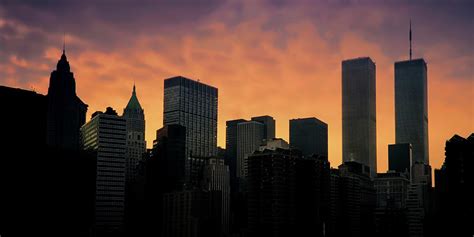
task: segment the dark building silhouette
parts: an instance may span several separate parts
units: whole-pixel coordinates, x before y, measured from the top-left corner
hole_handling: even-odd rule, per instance
[[[293,119],[289,121],[290,127],[290,145],[294,148],[301,150],[304,156],[318,155],[321,156],[328,156],[328,125],[316,118],[301,118],[299,119]]]
[[[4,111],[8,111],[9,115],[4,115],[0,116],[0,125],[4,135],[0,139],[2,146],[6,148],[10,147],[23,145],[22,141],[31,141],[31,145],[36,146],[42,146],[46,144],[46,137],[47,111],[48,101],[46,96],[39,94],[35,92],[21,89],[0,86],[0,104]]]
[[[256,121],[261,123],[264,125],[263,138],[264,139],[271,139],[275,138],[275,129],[276,123],[273,117],[266,115],[262,116],[253,117],[252,116],[251,121]]]
[[[0,122],[3,135],[0,139],[1,148],[0,153],[0,232],[2,236],[30,236],[34,235],[49,236],[87,236],[93,223],[94,213],[95,173],[96,164],[95,155],[78,150],[79,125],[75,124],[74,110],[79,117],[85,116],[86,106],[81,102],[76,104],[76,110],[70,108],[67,100],[62,104],[57,101],[64,89],[70,81],[66,77],[64,82],[60,82],[63,65],[61,59],[58,65],[58,71],[53,72],[50,87],[54,92],[47,96],[31,91],[0,86],[0,106],[9,113],[0,115]],[[52,147],[47,146],[49,132],[48,127],[48,119],[54,116],[48,116],[51,103],[63,108],[56,107],[55,113],[64,108],[65,116],[58,114],[54,123],[68,129],[69,134],[61,133],[66,136],[59,144]]]
[[[57,64],[57,68],[51,74],[47,98],[48,96],[47,125],[47,144],[52,147],[67,149],[78,149],[80,145],[80,128],[85,122],[86,118],[87,106],[76,94],[76,86],[74,76],[70,69],[70,66],[65,54],[65,50],[63,50],[61,57]]]
[[[327,227],[329,220],[330,184],[330,164],[326,156],[313,155],[313,156],[302,159],[302,158],[296,160],[296,169],[295,173],[296,177],[295,204],[295,226],[294,230],[295,236],[325,236]]]
[[[249,157],[248,190],[248,236],[324,236],[324,231],[328,216],[329,194],[329,163],[325,156],[314,156],[303,159],[300,150],[290,149],[287,143],[280,139],[267,140],[266,145],[262,145],[256,152]]]
[[[376,145],[376,65],[369,57],[346,60],[342,62],[342,116],[343,162],[357,162],[370,167],[371,177],[375,177],[377,172]]]
[[[376,199],[376,194],[373,183],[370,177],[370,167],[356,162],[346,162],[339,166],[338,170],[331,170],[330,205],[330,215],[329,219],[330,221],[327,236],[375,236],[375,223],[374,214]]]
[[[407,143],[412,144],[413,154],[413,163],[420,162],[429,165],[428,127],[428,110],[427,67],[424,59],[419,59],[411,60],[396,62],[395,67],[395,126],[396,144]]]
[[[108,107],[105,112],[94,112],[90,121],[81,127],[82,149],[92,151],[97,154],[95,209],[95,214],[94,233],[100,234],[109,234],[116,235],[123,232],[124,228],[125,202],[125,172],[126,166],[125,162],[126,146],[126,120],[118,115],[111,107]]]
[[[205,205],[209,208],[204,212],[200,214],[204,215],[208,215],[208,217],[203,216],[211,226],[208,227],[204,226],[199,228],[204,231],[204,228],[210,228],[204,232],[206,232],[208,236],[227,236],[229,232],[230,204],[230,175],[228,166],[224,164],[224,160],[216,157],[190,157],[190,163],[192,190],[199,190],[206,193],[209,203]],[[198,212],[194,215],[198,218]]]
[[[402,173],[391,171],[384,173],[379,173],[374,180],[374,184],[376,191],[376,195],[377,199],[375,212],[376,230],[376,236],[385,236],[402,237],[408,235],[406,200],[410,182],[408,173],[404,172]]]
[[[295,219],[294,211],[295,209],[294,195],[295,183],[295,173],[294,160],[302,155],[287,149],[278,148],[275,150],[268,150],[258,151],[249,157],[248,162],[248,176],[247,181],[248,185],[247,189],[248,197],[248,236],[289,236],[294,229]]]
[[[436,203],[434,232],[442,236],[472,236],[474,233],[474,206],[473,202],[474,198],[474,134],[471,134],[468,138],[464,138],[458,135],[454,135],[450,140],[446,141],[445,152],[445,160],[441,168],[435,170],[435,190],[436,196],[435,205]]]
[[[185,151],[186,141],[186,127],[176,124],[166,126],[156,131],[156,138],[153,142],[153,147],[139,163],[137,177],[131,184],[130,191],[127,197],[129,205],[129,209],[127,212],[127,234],[130,236],[161,236],[163,233],[164,202],[163,198],[165,194],[175,192],[181,192],[185,186],[185,169],[186,155]]]
[[[154,141],[151,160],[157,160],[156,169],[151,168],[154,166],[148,167],[148,175],[158,175],[152,179],[157,181],[157,187],[159,187],[162,193],[183,189],[185,184],[186,152],[185,154],[186,140],[186,128],[180,125],[172,124],[173,125],[168,125],[158,130],[156,134],[156,140]]]
[[[401,144],[390,144],[388,147],[388,162],[389,170],[398,172],[399,173],[406,173],[410,174],[410,169],[412,158],[412,151],[411,144],[405,143]]]
[[[245,230],[248,222],[247,219],[247,206],[245,186],[245,179],[247,167],[247,157],[257,150],[264,140],[269,140],[275,137],[275,121],[272,116],[265,115],[261,116],[252,117],[251,120],[240,119],[232,120],[226,122],[226,159],[230,169],[231,175],[231,226],[230,231],[234,233],[239,233]]]
[[[210,220],[210,210],[209,205],[210,203],[209,192],[197,189],[198,190],[190,190],[176,191],[164,194],[163,199],[163,216],[165,217],[163,220],[163,232],[162,236],[166,237],[179,236],[189,236],[193,237],[204,236],[214,236],[209,232],[215,227]]]

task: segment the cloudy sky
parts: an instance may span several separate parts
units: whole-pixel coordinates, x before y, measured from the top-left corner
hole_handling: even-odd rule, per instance
[[[199,80],[219,88],[219,107],[218,144],[225,147],[225,121],[266,114],[274,116],[277,121],[277,136],[288,139],[288,119],[314,116],[329,124],[329,158],[335,168],[342,161],[341,80],[341,60],[369,55],[377,64],[377,144],[378,172],[387,170],[387,145],[394,142],[394,62],[408,58],[408,24],[412,18],[414,58],[423,57],[428,63],[430,161],[434,168],[439,168],[444,160],[444,142],[456,133],[465,137],[474,131],[474,19],[474,2],[467,0],[440,1],[436,0],[389,0],[385,1],[353,0],[300,1],[296,0],[263,1],[255,0],[141,0],[116,0],[112,1],[70,0],[1,0],[0,5],[0,84],[34,90],[43,94],[47,92],[49,76],[61,54],[64,32],[66,36],[66,52],[76,79],[77,93],[89,106],[88,119],[93,112],[111,106],[121,113],[131,94],[132,84],[136,82],[139,99],[146,112],[148,147],[152,144],[156,130],[162,126],[163,97],[163,79],[179,75]]]

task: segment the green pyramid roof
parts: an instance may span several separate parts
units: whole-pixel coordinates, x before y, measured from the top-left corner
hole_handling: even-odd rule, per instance
[[[130,109],[133,110],[142,110],[142,108],[137,98],[136,93],[136,89],[134,84],[132,95],[126,107],[126,110]]]

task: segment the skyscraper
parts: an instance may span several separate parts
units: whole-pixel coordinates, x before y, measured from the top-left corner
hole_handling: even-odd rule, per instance
[[[127,139],[126,162],[126,180],[129,181],[134,179],[136,175],[136,171],[138,163],[141,159],[143,155],[146,151],[145,130],[145,124],[144,111],[141,106],[136,95],[136,89],[134,84],[133,88],[132,95],[127,105],[124,110],[122,117],[126,119]]]
[[[205,191],[209,192],[211,216],[211,220],[215,223],[213,230],[215,232],[215,236],[225,236],[229,233],[230,201],[230,182],[229,167],[225,165],[223,160],[218,158],[208,158],[206,161],[202,171],[202,179],[201,183],[202,187]]]
[[[186,150],[188,155],[208,157],[217,155],[217,117],[218,95],[218,89],[214,87],[180,76],[169,78],[164,80],[164,125],[177,124],[186,127]]]
[[[412,149],[411,144],[405,143],[401,143],[403,144],[390,144],[388,147],[388,160],[389,170],[395,171],[401,173],[406,172],[410,175],[412,156]]]
[[[95,112],[92,116],[91,120],[81,128],[82,140],[82,145],[84,150],[89,150],[97,152],[96,184],[95,211],[95,227],[97,232],[118,232],[123,231],[125,192],[125,164],[126,142],[126,120],[118,115],[112,108],[108,107],[105,112]]]
[[[236,183],[235,185],[237,174],[236,170],[237,168],[237,125],[242,122],[243,122],[247,121],[243,119],[238,119],[234,120],[226,121],[226,153],[225,158],[230,170],[231,184],[232,187],[235,187]]]
[[[264,139],[268,140],[271,139],[275,138],[275,125],[276,123],[273,117],[266,115],[262,116],[252,117],[251,119],[252,121],[256,121],[261,123],[264,124]]]
[[[304,118],[294,119],[290,120],[290,145],[294,148],[301,150],[304,156],[310,156],[314,154],[317,155],[328,156],[328,125],[318,119],[313,117],[314,118]]]
[[[264,138],[264,131],[265,127],[262,123],[254,121],[248,121],[237,124],[237,177],[241,178],[245,178],[247,175],[247,160],[250,155],[257,150],[262,143],[262,141]]]
[[[87,110],[87,106],[76,94],[76,88],[74,76],[70,69],[70,66],[65,54],[64,48],[60,59],[57,64],[57,69],[51,73],[50,82],[48,90],[47,138],[47,144],[52,147],[67,149],[78,149],[80,144],[80,128],[85,122],[85,118]]]
[[[407,61],[395,62],[395,122],[396,143],[409,143],[412,145],[413,159],[413,163],[421,163],[429,165],[428,134],[428,123],[427,82],[427,67],[424,59],[416,59]]]
[[[376,67],[374,62],[369,57],[359,58],[346,60],[342,62],[342,116],[343,162],[354,161],[369,166],[371,175],[373,178],[377,172],[376,149]]]

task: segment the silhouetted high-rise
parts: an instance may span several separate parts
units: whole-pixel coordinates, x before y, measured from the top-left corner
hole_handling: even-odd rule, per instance
[[[395,62],[395,125],[396,143],[410,143],[412,146],[412,153],[413,163],[421,163],[429,165],[428,125],[428,106],[427,73],[427,67],[424,59],[416,59],[407,61]]]
[[[390,144],[388,147],[388,162],[389,170],[395,171],[401,173],[405,172],[409,175],[410,174],[412,159],[412,149],[411,144],[407,143],[403,143],[399,144]]]
[[[180,76],[164,79],[164,110],[163,125],[178,124],[186,127],[186,149],[188,155],[208,157],[217,155],[217,125],[218,89],[214,87]]]
[[[74,76],[70,69],[70,66],[65,54],[64,48],[60,59],[57,64],[57,69],[51,73],[50,82],[48,90],[47,138],[47,144],[52,147],[67,149],[78,149],[80,144],[80,128],[85,122],[87,109],[87,105],[76,95],[76,86]]]
[[[304,156],[319,155],[328,157],[328,125],[316,118],[301,118],[299,119],[294,119],[290,120],[290,145],[294,148],[301,150]]]
[[[261,123],[264,124],[264,132],[263,139],[271,139],[275,138],[275,129],[276,123],[273,117],[266,115],[262,116],[252,117],[251,119],[252,121],[256,121]]]
[[[474,232],[474,202],[474,133],[468,137],[464,138],[456,134],[446,142],[445,149],[445,159],[441,168],[435,170],[436,212],[435,232],[441,236],[471,236]]]
[[[105,232],[110,232],[115,233],[123,231],[125,198],[125,172],[126,166],[125,162],[126,146],[126,120],[118,115],[112,108],[108,107],[105,112],[95,112],[89,122],[82,126],[81,130],[82,138],[82,145],[84,150],[96,151],[97,156],[96,183],[95,214],[95,229],[98,233]]]
[[[374,62],[369,57],[346,60],[342,62],[342,128],[343,162],[354,161],[366,165],[370,168],[371,177],[374,177],[377,171],[376,148],[376,67]]]
[[[124,110],[122,117],[126,119],[127,123],[127,140],[126,163],[126,176],[127,182],[135,178],[138,164],[141,159],[146,151],[145,130],[145,118],[144,111],[141,106],[137,98],[135,84],[133,87],[132,95],[127,105]]]

